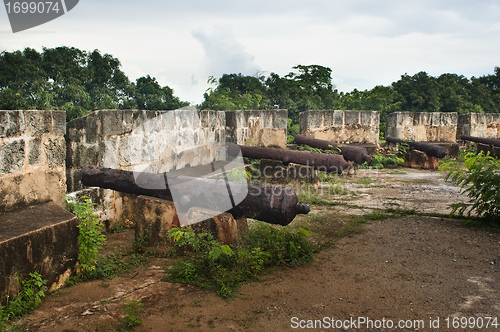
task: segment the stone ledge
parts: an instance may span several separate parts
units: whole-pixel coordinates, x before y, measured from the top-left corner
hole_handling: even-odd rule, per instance
[[[8,294],[12,295],[16,294],[18,285],[16,278],[22,280],[28,277],[29,273],[36,272],[40,273],[44,279],[48,280],[49,289],[56,289],[63,285],[66,277],[70,275],[76,263],[78,254],[78,230],[76,226],[78,221],[75,216],[54,203],[46,203],[7,213],[0,214],[0,263],[0,298]]]

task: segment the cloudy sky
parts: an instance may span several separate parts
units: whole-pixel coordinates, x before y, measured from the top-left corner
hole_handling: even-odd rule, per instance
[[[200,104],[210,75],[219,77],[224,73],[241,73],[247,75],[275,72],[284,76],[297,64],[316,64],[332,68],[333,82],[340,91],[372,89],[375,85],[389,85],[406,73],[410,75],[423,71],[435,76],[445,73],[455,73],[468,77],[492,74],[495,66],[500,66],[500,0],[378,0],[285,0],[257,0],[251,1],[229,0],[196,0],[176,1],[144,0],[140,1],[120,0],[82,0],[75,8],[63,16],[45,24],[22,32],[12,33],[5,9],[0,9],[0,51],[14,51],[30,47],[40,50],[44,47],[70,46],[89,51],[96,49],[112,55],[121,61],[123,70],[131,80],[148,74],[157,78],[160,84],[170,86],[181,99]]]

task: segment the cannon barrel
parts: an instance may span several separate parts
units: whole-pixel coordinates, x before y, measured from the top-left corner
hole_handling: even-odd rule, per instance
[[[346,161],[342,155],[327,154],[303,151],[298,151],[275,148],[255,147],[244,146],[236,144],[232,147],[240,149],[243,157],[258,159],[264,159],[279,160],[286,164],[291,163],[310,166],[314,169],[325,171],[332,173],[341,174],[344,170],[348,170],[352,165]],[[232,154],[230,150],[228,154]]]
[[[336,143],[330,141],[313,138],[301,135],[296,135],[294,139],[297,144],[306,145],[316,148],[324,150],[332,150],[339,149],[340,154],[344,156],[345,160],[349,161],[353,161],[358,164],[362,164],[365,162],[371,162],[372,158],[368,153],[365,148]]]
[[[221,191],[217,192],[214,188],[220,188],[227,185],[224,179],[199,178],[183,176],[168,176],[164,173],[160,174],[127,171],[93,166],[87,166],[82,169],[82,185],[110,189],[131,194],[151,196],[167,200],[173,200],[171,188],[180,185],[187,194],[182,197],[188,199],[192,196],[200,197],[202,201],[216,204],[221,196]],[[233,204],[233,208],[219,212],[229,212],[236,218],[245,217],[260,220],[272,224],[287,225],[294,219],[297,214],[307,214],[310,210],[309,205],[300,203],[294,190],[290,187],[237,183],[231,182],[232,191],[245,189],[249,192],[239,204]],[[225,192],[227,201],[227,190]]]
[[[421,142],[403,140],[387,136],[385,140],[389,143],[406,143],[411,149],[418,150],[425,153],[430,156],[433,156],[439,158],[444,158],[448,153],[445,147],[437,145]]]
[[[466,135],[462,135],[461,134],[460,139],[468,141],[472,141],[472,142],[484,144],[494,146],[499,146],[500,148],[500,140],[496,139],[492,139],[477,137]]]

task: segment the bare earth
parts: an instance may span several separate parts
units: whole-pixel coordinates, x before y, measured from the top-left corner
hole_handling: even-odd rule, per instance
[[[332,318],[356,323],[346,330],[372,331],[454,331],[452,323],[463,317],[473,317],[470,321],[487,323],[490,316],[500,320],[500,234],[486,230],[461,227],[462,221],[420,214],[372,221],[362,226],[362,230],[341,239],[317,254],[314,262],[309,265],[292,268],[285,268],[266,274],[261,281],[245,285],[234,300],[226,301],[214,294],[189,286],[164,282],[164,267],[172,263],[166,259],[154,259],[144,266],[111,280],[93,281],[66,288],[46,298],[38,310],[22,323],[30,327],[30,331],[116,331],[121,327],[122,309],[125,305],[124,300],[138,300],[144,304],[143,321],[134,331],[292,331],[321,319],[322,327],[316,322],[316,330],[335,330],[327,325]],[[331,213],[330,217],[323,222],[325,229],[335,228],[349,215],[370,214],[373,208],[394,208],[415,210],[421,213],[446,213],[450,211],[449,204],[467,199],[459,194],[459,188],[444,182],[444,175],[437,172],[404,169],[400,170],[362,171],[348,178],[344,186],[350,193],[321,196],[338,203],[326,206],[314,206],[312,214]],[[129,231],[109,236],[110,244],[129,244],[133,233]],[[360,184],[366,176],[374,179],[370,184]],[[293,223],[305,223],[309,217],[300,217]],[[491,327],[482,331],[500,331],[500,324],[498,328]],[[403,329],[397,328],[400,320],[408,327]],[[373,325],[357,324],[369,320]],[[478,330],[468,327],[459,331]]]

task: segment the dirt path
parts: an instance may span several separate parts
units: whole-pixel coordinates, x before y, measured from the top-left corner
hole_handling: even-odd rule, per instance
[[[362,231],[343,238],[330,247],[319,252],[311,265],[282,269],[265,275],[262,281],[245,285],[234,300],[228,302],[209,292],[201,291],[194,287],[163,282],[164,273],[162,268],[170,263],[167,259],[158,259],[121,277],[110,280],[88,282],[64,289],[57,294],[49,296],[29,320],[30,331],[116,331],[122,316],[120,310],[125,306],[124,300],[138,300],[144,303],[143,323],[133,331],[290,331],[297,327],[317,326],[317,330],[330,330],[331,318],[344,321],[344,326],[356,330],[390,331],[394,330],[423,331],[454,331],[452,324],[462,317],[473,317],[470,322],[487,324],[489,317],[497,317],[498,328],[480,329],[496,331],[500,330],[500,234],[487,231],[462,227],[458,220],[418,215],[410,215],[400,218],[369,221]],[[458,188],[444,182],[442,173],[409,170],[360,172],[342,185],[348,190],[340,195],[323,196],[336,204],[314,207],[313,212],[317,214],[327,211],[332,216],[324,221],[327,228],[343,221],[344,215],[370,213],[372,208],[398,207],[402,209],[430,213],[448,213],[449,203],[466,199],[460,196]],[[126,242],[131,233],[119,233],[119,240]],[[407,328],[397,329],[401,319]],[[364,182],[368,174],[373,180]]]

